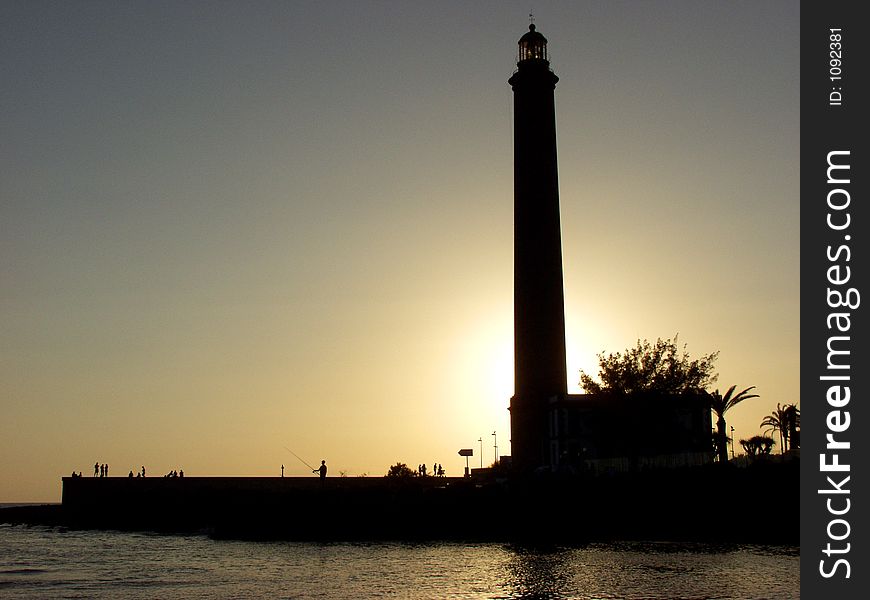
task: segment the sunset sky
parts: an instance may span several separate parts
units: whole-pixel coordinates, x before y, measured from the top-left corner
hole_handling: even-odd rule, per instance
[[[382,476],[392,463],[442,463],[449,475],[460,475],[465,463],[456,451],[469,447],[492,463],[495,430],[501,455],[510,453],[508,404],[512,391],[512,93],[507,81],[515,67],[517,39],[528,29],[529,2],[1,2],[0,16],[0,501],[59,501],[62,476],[108,462],[113,476],[144,466],[155,476],[180,467],[189,475],[277,476],[309,472],[284,446],[314,465],[326,458],[331,474]],[[597,373],[597,353],[623,350],[640,339],[678,336],[693,357],[719,350],[717,388],[756,386],[761,395],[727,414],[739,439],[759,433],[759,421],[779,403],[799,403],[799,9],[797,2],[598,2],[533,4],[537,29],[547,37],[555,74],[570,392],[579,392],[579,370]]]

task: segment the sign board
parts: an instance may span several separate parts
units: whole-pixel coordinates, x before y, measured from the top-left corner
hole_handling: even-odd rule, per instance
[[[461,457],[462,456],[468,457],[473,456],[473,449],[460,449],[458,453]]]

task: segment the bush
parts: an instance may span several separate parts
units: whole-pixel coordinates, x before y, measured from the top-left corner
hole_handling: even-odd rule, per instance
[[[416,476],[416,472],[409,468],[405,463],[398,462],[390,467],[385,477],[395,479],[408,479]]]

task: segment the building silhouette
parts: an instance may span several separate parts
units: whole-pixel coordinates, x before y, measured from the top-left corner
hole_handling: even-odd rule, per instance
[[[678,466],[699,464],[711,460],[711,412],[702,395],[688,396],[620,397],[567,393],[565,321],[554,94],[558,78],[550,68],[546,38],[531,24],[518,43],[517,69],[509,80],[514,96],[514,316],[515,390],[510,402],[511,428],[511,459],[514,470],[521,473],[539,470],[628,470],[650,466]]]

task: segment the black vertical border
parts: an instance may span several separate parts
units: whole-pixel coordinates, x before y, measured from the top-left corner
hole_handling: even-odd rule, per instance
[[[870,22],[859,15],[860,2],[816,1],[801,3],[801,149],[800,153],[801,227],[801,481],[801,589],[803,598],[867,598],[869,562],[866,518],[868,501],[867,458],[870,435],[867,410],[870,367],[866,311],[870,310],[870,289],[867,285],[867,238],[870,234],[867,188],[867,128],[870,106],[865,88],[870,72],[866,51]],[[821,472],[819,455],[835,451],[825,449],[829,406],[825,393],[833,383],[819,378],[834,371],[827,370],[828,338],[834,335],[848,335],[849,369],[838,374],[849,373],[850,403],[839,410],[849,410],[850,426],[845,432],[835,434],[837,439],[850,442],[851,448],[840,452],[840,462],[850,464],[849,473]],[[828,152],[849,150],[850,182],[847,186],[827,184]],[[827,299],[827,288],[846,290],[852,286],[862,295],[858,308],[830,308]],[[842,81],[831,80],[831,29],[841,29]],[[846,187],[850,197],[849,207],[840,211],[829,210],[827,195],[832,189]],[[850,312],[851,327],[847,333],[828,330],[828,314],[834,312]],[[828,269],[836,264],[850,267],[850,281],[836,287],[828,282]],[[828,524],[839,517],[849,522],[848,537],[840,541],[829,539]],[[842,221],[848,211],[851,224],[847,230],[834,231],[825,222],[829,212]],[[826,477],[830,476],[850,494],[831,495],[818,492],[832,487]],[[850,259],[847,263],[845,250],[837,261],[828,260],[828,246],[834,255],[841,244],[850,247]],[[822,569],[830,573],[838,557],[846,559],[850,567],[849,579],[842,563],[828,579],[821,574]],[[831,515],[825,503],[831,497],[835,509],[844,509],[846,497],[850,502],[848,512],[840,516]],[[847,530],[842,522],[832,525],[831,533],[840,538]],[[826,555],[824,551],[830,541],[832,548],[849,548],[848,553]],[[831,106],[831,92],[842,92],[842,105]],[[844,475],[851,477],[846,484],[841,484]]]

